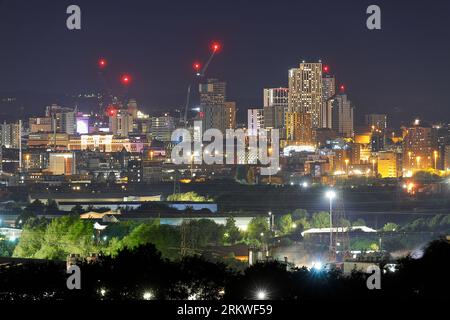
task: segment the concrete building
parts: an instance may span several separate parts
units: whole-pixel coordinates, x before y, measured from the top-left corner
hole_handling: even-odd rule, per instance
[[[218,129],[224,132],[228,125],[226,107],[225,108],[226,94],[226,83],[215,79],[208,79],[206,83],[199,85],[200,99],[200,111],[199,115],[202,122],[202,130],[204,131],[211,128]]]
[[[20,143],[22,127],[20,121],[18,122],[20,123],[9,123],[3,122],[5,123],[1,124],[0,130],[1,146],[3,146],[7,148],[18,148],[20,147]]]
[[[116,114],[113,115],[109,117],[109,125],[110,133],[121,136],[126,137],[130,134],[129,133],[133,131],[133,117],[129,114],[127,110],[121,109],[119,109]]]
[[[281,129],[285,127],[285,113],[288,112],[288,96],[289,88],[267,88],[263,90],[263,103],[265,124],[265,128],[271,129],[269,128]]]
[[[254,108],[256,109],[248,109],[248,135],[250,136],[254,136],[258,134],[258,130],[264,128],[264,109],[258,109]]]
[[[403,168],[405,172],[413,172],[419,170],[424,170],[434,168],[434,162],[433,155],[437,148],[437,141],[435,132],[431,126],[421,122],[417,118],[409,128],[404,128],[403,153]]]
[[[150,122],[150,126],[149,130],[151,139],[160,141],[165,142],[170,142],[172,133],[175,129],[175,119],[167,113],[162,116],[158,117],[151,117]]]
[[[343,93],[336,95],[332,98],[332,129],[336,131],[340,135],[345,138],[349,137],[353,137],[354,133],[354,109],[351,102],[348,98],[346,94]]]
[[[322,108],[323,98],[322,66],[322,62],[314,63],[308,63],[304,61],[299,65],[299,68],[289,69],[289,81],[288,104],[289,112],[307,113],[311,115],[313,129],[320,127],[320,113]]]
[[[225,102],[225,123],[226,129],[235,129],[236,127],[236,103],[232,101],[229,101]]]
[[[395,178],[399,177],[399,172],[401,175],[401,170],[399,170],[398,165],[398,155],[394,152],[391,151],[387,152],[380,152],[378,153],[377,162],[377,170],[379,175],[383,178]]]
[[[34,118],[29,118],[29,123],[30,133],[51,132],[52,130],[52,118],[50,117],[32,117]]]
[[[292,142],[290,143],[305,145],[310,145],[314,144],[312,133],[312,114],[308,113],[289,112],[285,114],[286,122],[286,140]]]
[[[50,153],[49,158],[49,166],[48,170],[54,175],[71,175],[76,173],[75,153],[69,152],[64,153]]]

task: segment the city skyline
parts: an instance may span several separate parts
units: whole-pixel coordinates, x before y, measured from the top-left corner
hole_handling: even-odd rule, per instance
[[[110,4],[105,2],[89,3],[82,1],[78,3],[83,13],[83,28],[78,32],[65,29],[65,4],[51,1],[40,2],[39,6],[28,3],[3,1],[0,5],[0,39],[9,44],[8,49],[0,52],[0,65],[4,75],[0,81],[0,94],[23,92],[62,94],[102,91],[95,66],[99,57],[106,57],[111,69],[109,76],[114,80],[123,72],[129,72],[134,78],[127,92],[150,112],[155,108],[178,108],[184,105],[186,87],[192,74],[191,66],[194,61],[206,61],[208,44],[214,40],[224,43],[220,55],[215,60],[206,76],[220,79],[228,83],[228,95],[243,115],[247,108],[263,107],[263,88],[288,87],[288,70],[295,67],[303,60],[316,61],[320,59],[329,66],[337,84],[344,83],[357,108],[356,117],[360,122],[364,114],[376,112],[389,114],[392,121],[397,124],[407,115],[411,118],[418,116],[432,120],[449,118],[445,90],[445,81],[450,65],[445,56],[450,51],[449,44],[438,39],[445,28],[444,13],[449,11],[448,4],[441,3],[432,9],[421,4],[379,2],[383,12],[383,30],[370,31],[365,28],[366,3],[338,5],[328,1],[319,4],[286,2],[278,5],[260,1],[257,6],[248,3],[236,9],[230,4],[208,6],[206,2],[200,1],[190,4],[174,1],[167,4],[152,5],[137,1]],[[276,26],[266,26],[263,19],[275,15]],[[416,16],[419,11],[424,17],[433,16],[425,26]],[[33,110],[43,108],[28,102],[25,107]],[[291,20],[275,13],[284,9]],[[298,20],[293,17],[291,11],[298,12]],[[174,39],[179,31],[185,36]],[[121,92],[118,82],[114,89]],[[309,28],[319,23],[321,28]],[[427,112],[423,112],[423,105],[427,105]],[[29,37],[39,37],[39,41],[33,40]],[[425,83],[421,79],[434,79]],[[418,38],[423,45],[417,46]],[[106,22],[100,25],[99,19]]]

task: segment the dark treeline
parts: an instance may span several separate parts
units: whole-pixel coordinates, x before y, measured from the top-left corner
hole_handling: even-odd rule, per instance
[[[186,257],[177,261],[165,260],[151,243],[131,249],[124,249],[114,257],[104,256],[94,263],[83,263],[79,265],[81,270],[81,290],[68,290],[65,283],[68,276],[65,271],[65,265],[60,263],[26,263],[0,268],[0,300],[47,300],[60,299],[64,300],[79,299],[98,300],[187,299],[212,300],[257,299],[259,292],[264,291],[265,298],[273,300],[362,299],[390,300],[395,299],[450,299],[450,272],[450,242],[444,239],[431,242],[424,250],[421,258],[407,257],[399,261],[396,271],[381,273],[381,290],[369,290],[366,284],[367,274],[355,272],[346,277],[338,270],[309,270],[305,268],[288,270],[285,264],[277,262],[260,263],[250,267],[241,272],[232,271],[225,264],[210,262],[198,256]]]

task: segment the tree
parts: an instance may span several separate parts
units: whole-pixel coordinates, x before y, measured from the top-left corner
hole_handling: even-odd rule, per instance
[[[355,226],[366,226],[366,222],[362,219],[360,218],[356,220],[354,220],[352,225]]]
[[[44,215],[46,211],[46,207],[42,202],[37,199],[36,200],[26,206],[23,210],[21,214],[17,217],[16,222],[16,226],[22,226],[26,224],[28,220],[32,218],[36,218],[39,215]]]
[[[224,238],[224,242],[230,244],[234,244],[242,239],[242,235],[239,229],[236,225],[236,220],[232,217],[230,217],[226,219]]]
[[[292,218],[295,222],[297,220],[308,219],[308,212],[304,209],[295,209],[293,213],[292,214]]]
[[[249,223],[247,229],[247,236],[248,240],[252,241],[253,240],[262,241],[267,238],[269,231],[269,225],[266,217],[254,217]]]
[[[292,223],[293,225],[292,216],[289,214],[285,214],[287,215],[283,215],[276,220],[278,229],[281,233],[282,234],[288,234],[292,229]]]
[[[322,212],[314,213],[311,222],[311,227],[316,228],[325,228],[330,227],[330,216],[329,212],[321,211]]]
[[[195,192],[188,192],[184,193],[178,193],[170,195],[167,197],[167,201],[179,201],[198,202],[212,202],[212,199],[205,197],[200,195]]]
[[[391,222],[389,222],[385,224],[382,229],[383,231],[388,232],[398,231],[399,229],[399,225],[396,224]]]

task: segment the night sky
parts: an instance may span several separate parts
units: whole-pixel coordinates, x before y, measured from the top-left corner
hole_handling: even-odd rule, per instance
[[[106,75],[116,92],[121,93],[118,78],[122,72],[129,72],[134,80],[126,95],[136,97],[147,113],[160,108],[174,109],[184,104],[187,86],[192,76],[192,62],[196,60],[205,61],[209,55],[209,43],[213,40],[222,41],[223,48],[210,65],[208,76],[227,80],[229,100],[235,100],[241,110],[262,105],[262,91],[263,87],[286,86],[288,69],[297,66],[302,59],[321,60],[328,64],[340,83],[345,83],[350,99],[354,101],[359,118],[369,112],[387,112],[397,124],[401,120],[409,120],[417,115],[428,120],[450,120],[450,36],[450,0],[427,1],[392,0],[386,1],[289,1],[283,0],[263,1],[199,0],[167,1],[45,0],[0,0],[0,93],[66,94],[97,91],[103,89],[95,66],[99,57],[108,58],[109,66]],[[82,31],[69,31],[66,27],[66,7],[71,4],[80,5],[82,12]],[[366,7],[371,4],[378,4],[382,11],[382,30],[372,32],[366,28]],[[24,107],[39,110],[44,106],[28,105]]]

